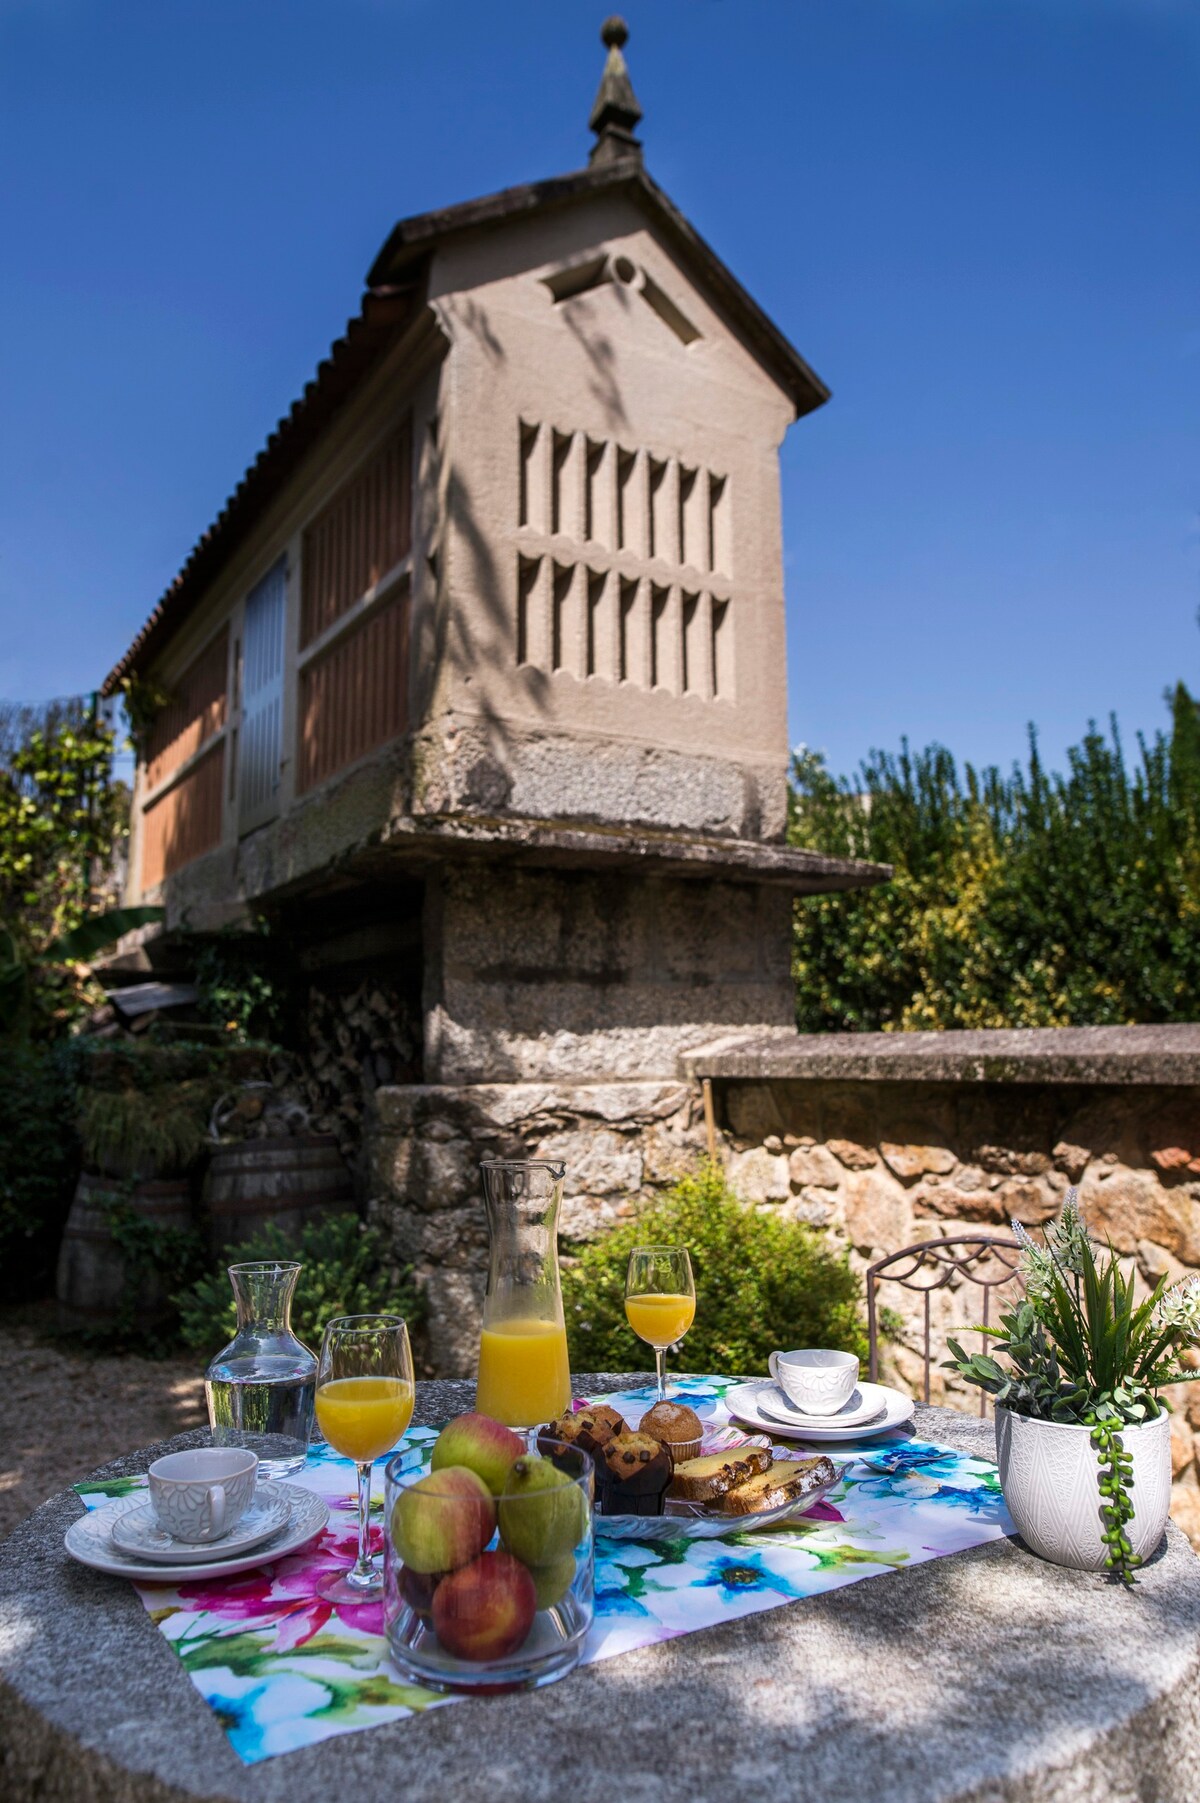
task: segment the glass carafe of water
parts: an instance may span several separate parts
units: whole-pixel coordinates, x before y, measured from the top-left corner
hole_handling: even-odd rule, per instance
[[[488,1161],[481,1165],[490,1238],[490,1262],[483,1314],[476,1406],[479,1411],[518,1429],[542,1424],[567,1411],[571,1388],[558,1265],[557,1232],[566,1166],[549,1160]]]
[[[299,1471],[306,1458],[313,1420],[317,1357],[293,1334],[289,1319],[300,1263],[264,1261],[232,1265],[227,1269],[237,1303],[237,1331],[232,1341],[211,1360],[204,1378],[213,1444],[243,1447],[259,1455],[261,1475],[280,1478]]]

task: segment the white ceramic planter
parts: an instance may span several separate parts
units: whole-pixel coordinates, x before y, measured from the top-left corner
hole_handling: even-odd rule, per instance
[[[995,1411],[997,1462],[1006,1505],[1022,1538],[1037,1554],[1057,1564],[1087,1570],[1102,1570],[1106,1560],[1098,1484],[1097,1455],[1087,1427],[1048,1422],[1014,1414],[999,1405]],[[1122,1444],[1133,1461],[1131,1493],[1135,1513],[1126,1530],[1135,1555],[1142,1560],[1154,1552],[1164,1532],[1171,1500],[1170,1421],[1165,1413],[1147,1423],[1121,1429]]]

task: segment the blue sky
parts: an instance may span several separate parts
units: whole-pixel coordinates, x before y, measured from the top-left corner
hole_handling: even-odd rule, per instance
[[[830,405],[792,430],[783,458],[792,735],[849,771],[871,745],[940,740],[965,758],[1010,763],[1034,719],[1050,761],[1114,708],[1127,735],[1163,721],[1162,689],[1182,676],[1200,690],[1200,11],[1191,0],[629,0],[629,62],[643,108],[647,165],[834,390]],[[585,121],[601,69],[600,0],[0,0],[0,697],[28,699],[91,688],[116,658],[351,311],[373,255],[398,216],[582,165],[590,140]]]

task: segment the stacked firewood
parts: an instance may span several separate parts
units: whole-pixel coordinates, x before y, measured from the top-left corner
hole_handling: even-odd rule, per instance
[[[333,1134],[344,1154],[353,1157],[360,1143],[362,1119],[369,1097],[379,1085],[419,1080],[420,1026],[400,990],[385,983],[364,982],[342,993],[311,987],[307,1012],[307,1040],[296,1088],[309,1110],[312,1131]]]

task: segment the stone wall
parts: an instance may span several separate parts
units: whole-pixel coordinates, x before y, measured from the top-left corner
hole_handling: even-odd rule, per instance
[[[1056,1214],[1068,1184],[1075,1184],[1092,1230],[1127,1256],[1144,1291],[1162,1276],[1174,1283],[1200,1267],[1200,1087],[811,1081],[718,1081],[717,1103],[730,1182],[747,1201],[824,1229],[846,1246],[857,1270],[912,1242],[981,1231],[1001,1234],[1013,1219],[1034,1227]],[[1200,1378],[1173,1391],[1174,1514],[1200,1547]],[[977,1396],[938,1365],[945,1338],[980,1319],[981,1291],[960,1279],[931,1297],[933,1400],[972,1409]],[[898,1311],[903,1329],[883,1350],[883,1372],[917,1395],[923,1380],[923,1299],[893,1283],[878,1286],[879,1305]]]
[[[672,1080],[404,1086],[379,1090],[368,1144],[371,1209],[403,1259],[414,1264],[430,1300],[427,1364],[440,1375],[463,1375],[473,1369],[486,1262],[486,1235],[478,1177],[480,1157],[534,1155],[561,1157],[568,1167],[562,1228],[572,1238],[603,1232],[646,1197],[695,1167],[707,1149],[702,1080],[712,1082],[718,1155],[746,1204],[822,1229],[844,1247],[856,1270],[912,1242],[970,1232],[1003,1233],[1013,1218],[1035,1227],[1056,1213],[1068,1184],[1077,1184],[1090,1225],[1128,1257],[1142,1287],[1200,1269],[1200,1069],[1143,1058],[1113,1064],[1089,1055],[1039,1067],[1035,1057],[940,1066],[932,1080],[888,1077],[921,1036],[895,1036],[882,1064],[859,1042],[870,1076],[856,1075],[849,1055],[825,1060],[822,1075],[790,1076],[776,1040],[760,1076],[745,1054],[696,1055],[686,1076]],[[1200,1547],[1200,1357],[1197,1381],[1174,1392],[1172,1443],[1176,1482],[1174,1514]],[[933,1295],[931,1397],[971,1410],[978,1397],[938,1367],[947,1332],[960,1333],[980,1317],[980,1292],[960,1280]],[[922,1299],[893,1285],[880,1285],[879,1302],[898,1316],[898,1332],[883,1345],[883,1374],[919,1395],[922,1382]],[[810,1070],[821,1041],[800,1041]],[[995,1037],[944,1034],[939,1042]],[[1072,1081],[1072,1068],[1099,1080]],[[1041,1067],[1049,1080],[1024,1081]]]
[[[414,1266],[429,1301],[426,1352],[430,1376],[462,1376],[474,1373],[487,1262],[487,1237],[479,1172],[481,1158],[534,1156],[561,1159],[567,1167],[561,1229],[565,1237],[588,1238],[629,1215],[638,1196],[661,1188],[696,1167],[706,1148],[699,1086],[677,1080],[588,1084],[523,1083],[463,1086],[415,1085],[379,1089],[374,1099],[373,1124],[366,1143],[371,1218],[384,1230],[397,1257]]]

